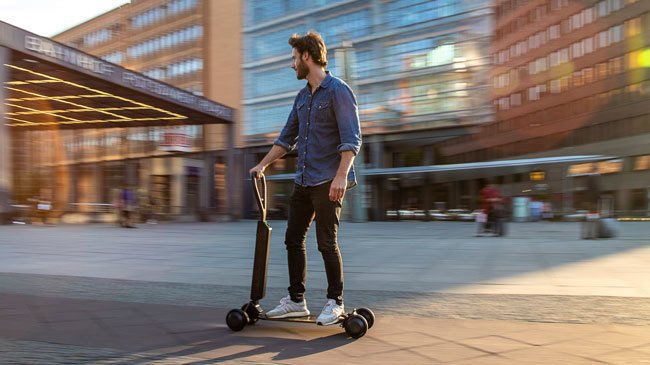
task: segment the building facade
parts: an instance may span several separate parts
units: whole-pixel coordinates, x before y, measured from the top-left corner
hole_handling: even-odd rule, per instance
[[[178,0],[134,0],[129,3],[94,18],[53,37],[57,41],[162,82],[223,104],[236,110],[240,108],[240,5],[238,1]],[[73,163],[79,182],[68,202],[92,208],[92,203],[111,203],[113,190],[126,185],[137,187],[142,196],[151,195],[161,213],[180,214],[193,214],[202,208],[199,190],[206,189],[208,210],[236,215],[228,206],[228,199],[238,199],[238,194],[228,197],[226,186],[228,165],[234,166],[232,148],[241,144],[238,122],[232,130],[222,125],[188,125],[178,123],[163,126],[108,130],[77,130],[75,136],[59,141],[73,153]],[[100,169],[89,156],[103,161],[110,150],[112,163],[103,163]],[[207,187],[200,184],[202,177],[210,181]],[[111,144],[120,145],[118,149],[105,148]]]
[[[577,155],[611,155],[610,160],[593,163],[584,163],[542,170],[544,178],[531,184],[540,186],[539,195],[552,200],[556,210],[568,212],[582,207],[582,201],[588,190],[587,175],[599,174],[600,190],[614,197],[616,209],[622,215],[645,215],[648,210],[648,195],[650,191],[650,115],[647,106],[650,96],[650,50],[650,2],[638,0],[589,0],[585,1],[563,0],[499,0],[495,2],[496,30],[492,51],[493,65],[490,84],[492,101],[497,111],[497,121],[485,126],[477,133],[441,143],[441,154],[447,163],[460,163],[503,159]],[[511,196],[531,193],[521,189],[521,182],[531,182],[528,176],[497,176]]]
[[[386,210],[392,207],[425,209],[431,204],[434,187],[425,177],[387,179],[363,173],[363,169],[394,168],[435,164],[437,159],[436,142],[469,133],[475,126],[493,121],[492,108],[488,94],[489,50],[493,30],[492,11],[489,1],[449,0],[379,0],[315,1],[246,0],[244,4],[243,41],[243,71],[242,132],[245,142],[244,165],[251,167],[265,154],[285,123],[297,92],[305,85],[305,81],[296,80],[295,73],[290,69],[291,51],[288,40],[292,34],[315,30],[323,36],[328,50],[328,69],[336,76],[342,77],[355,89],[358,100],[363,137],[362,153],[354,160],[366,183],[347,194],[350,204],[360,206],[370,219],[384,219]],[[280,218],[286,213],[286,200],[292,186],[295,157],[290,156],[268,168],[269,178],[272,182],[269,206]],[[254,210],[250,199],[244,203],[249,211]]]

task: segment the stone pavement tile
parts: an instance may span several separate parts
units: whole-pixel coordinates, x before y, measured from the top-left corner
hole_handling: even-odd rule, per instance
[[[510,333],[506,336],[510,339],[538,346],[553,343],[582,338],[586,336],[592,336],[604,332],[600,326],[592,325],[585,325],[549,323],[531,323],[530,328],[521,331]]]
[[[337,358],[339,363],[362,364],[397,364],[401,363],[410,364],[432,364],[439,363],[440,360],[429,355],[420,353],[411,348],[388,348],[384,345],[375,345],[364,343],[360,343],[340,349],[340,354]],[[322,363],[333,363],[333,357],[328,356],[329,352],[322,355],[319,360],[326,361]],[[305,358],[312,360],[312,357]]]
[[[536,364],[544,365],[555,364],[592,364],[597,363],[594,360],[555,351],[545,346],[536,346],[528,348],[504,353],[500,355],[519,364],[533,365]]]
[[[456,365],[521,365],[521,362],[506,358],[500,355],[493,355],[491,354],[459,361],[454,361],[453,364]]]
[[[618,365],[630,365],[641,364],[646,365],[650,364],[650,356],[646,353],[636,351],[628,350],[627,349],[601,355],[597,359],[611,364]]]
[[[412,351],[421,355],[435,359],[445,363],[458,361],[482,356],[489,353],[461,344],[450,342],[428,346],[423,346],[410,349]]]
[[[401,332],[397,331],[393,332],[383,331],[372,331],[376,328],[374,327],[370,330],[374,337],[378,338],[382,342],[401,348],[406,348],[432,345],[447,342],[447,341],[434,336],[430,333],[419,331],[407,331]]]
[[[627,334],[644,338],[647,338],[650,344],[650,326],[641,326],[623,325],[613,324],[607,326],[607,329],[613,331],[625,334]]]
[[[620,348],[629,348],[644,345],[649,342],[649,337],[644,337],[622,333],[616,332],[606,332],[587,337],[591,341],[595,342],[609,345],[614,346]]]
[[[600,355],[618,350],[621,348],[600,343],[589,341],[587,336],[587,339],[577,339],[549,344],[544,347],[553,351],[579,356],[581,357],[597,359]]]
[[[532,345],[516,341],[503,336],[496,336],[492,335],[488,336],[468,339],[457,341],[461,344],[476,348],[489,353],[496,354],[503,352],[529,347]]]

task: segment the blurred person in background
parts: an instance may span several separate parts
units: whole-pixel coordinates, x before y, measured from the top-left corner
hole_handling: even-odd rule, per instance
[[[128,228],[136,228],[133,224],[133,216],[136,209],[136,200],[134,190],[131,188],[127,188],[122,190],[122,194],[121,199],[122,203],[121,210],[122,208],[121,226]]]
[[[480,205],[482,210],[485,215],[485,222],[479,228],[481,234],[488,230],[492,230],[497,235],[503,235],[503,217],[505,208],[504,205],[504,200],[500,191],[494,181],[490,179],[487,185],[480,190],[479,195]]]
[[[281,300],[277,307],[265,315],[272,318],[300,317],[310,315],[305,298],[306,257],[305,240],[311,222],[315,219],[318,248],[324,261],[328,284],[327,301],[317,320],[320,325],[337,324],[339,316],[344,313],[343,295],[343,276],[342,261],[337,241],[337,233],[344,192],[357,184],[352,161],[361,148],[361,132],[356,98],[348,85],[325,70],[327,63],[325,43],[317,32],[309,32],[303,36],[295,34],[288,40],[292,50],[292,66],[298,79],[308,81],[306,86],[298,93],[285,126],[269,152],[260,163],[251,169],[250,173],[258,178],[262,175],[266,167],[296,147],[298,151],[298,164],[294,188],[290,198],[289,215],[285,239],[289,270],[289,295]]]

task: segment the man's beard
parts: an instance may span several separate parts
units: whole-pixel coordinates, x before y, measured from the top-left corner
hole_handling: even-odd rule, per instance
[[[309,68],[301,62],[299,63],[298,63],[296,68],[297,70],[297,75],[296,75],[298,80],[302,80],[306,78],[306,77],[309,73]]]

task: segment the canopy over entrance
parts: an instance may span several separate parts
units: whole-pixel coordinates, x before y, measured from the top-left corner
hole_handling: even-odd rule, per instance
[[[121,67],[46,38],[41,37],[0,21],[0,46],[6,47],[7,51],[0,53],[0,73],[4,86],[5,124],[10,127],[35,129],[55,126],[61,128],[103,128],[211,124],[221,123],[229,124],[233,122],[234,113],[233,109]]]

